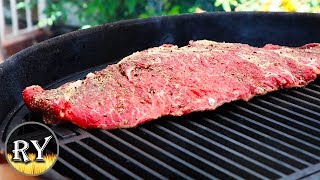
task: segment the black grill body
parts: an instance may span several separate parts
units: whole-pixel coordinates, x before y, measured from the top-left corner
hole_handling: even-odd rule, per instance
[[[195,113],[180,117],[164,117],[136,128],[109,131],[101,130],[85,130],[70,124],[62,124],[51,127],[56,133],[60,141],[60,157],[51,171],[43,176],[58,179],[65,177],[85,179],[96,178],[174,179],[178,178],[189,179],[201,178],[206,179],[286,179],[315,178],[320,176],[320,78],[306,87],[280,91],[252,99],[248,102],[239,101],[224,105],[213,111]],[[26,121],[42,121],[39,115],[29,112],[22,102],[21,93],[26,86],[37,84],[50,88],[57,87],[66,82],[84,78],[86,73],[104,68],[107,64],[114,63],[133,52],[166,43],[185,45],[190,40],[208,39],[218,41],[247,43],[254,46],[262,46],[268,43],[291,46],[298,46],[313,42],[320,42],[320,14],[270,13],[206,13],[199,14],[162,17],[140,20],[126,21],[105,25],[90,29],[78,31],[55,38],[27,49],[12,57],[0,66],[0,143],[1,149],[8,133],[17,125]]]

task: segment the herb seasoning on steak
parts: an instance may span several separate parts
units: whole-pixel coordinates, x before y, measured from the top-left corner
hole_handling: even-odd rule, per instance
[[[179,116],[197,111],[213,110],[225,103],[237,100],[248,100],[257,95],[262,95],[283,88],[301,87],[316,79],[320,72],[320,44],[315,43],[296,48],[292,48],[269,44],[261,48],[252,47],[246,44],[230,43],[220,43],[212,41],[202,40],[198,41],[191,41],[188,46],[180,47],[172,45],[164,45],[135,53],[123,59],[118,64],[110,65],[100,71],[88,74],[85,80],[80,80],[66,84],[56,89],[44,90],[39,86],[34,85],[26,88],[23,92],[24,101],[30,110],[42,113],[45,121],[49,123],[63,121],[69,121],[83,128],[96,128],[109,129],[134,127],[138,125],[158,118],[165,115]]]

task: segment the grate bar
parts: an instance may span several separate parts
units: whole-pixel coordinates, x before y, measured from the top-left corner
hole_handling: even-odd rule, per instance
[[[313,95],[313,96],[318,97],[320,95],[318,91],[311,89],[307,87],[303,87],[305,88],[301,88],[300,91],[303,91]]]
[[[64,144],[60,144],[60,148],[64,148],[63,149],[79,159],[84,163],[87,164],[102,175],[106,177],[107,178],[111,179],[115,179],[117,178],[112,175],[108,173],[96,165],[85,158],[65,145]]]
[[[320,100],[316,97],[319,97],[320,93],[319,95],[319,92],[309,88],[305,87],[300,89],[298,90],[300,91],[295,90],[291,90],[296,94],[300,94],[299,95],[304,97],[304,95],[306,95],[311,99],[320,103]]]
[[[152,160],[161,166],[179,175],[185,179],[189,179],[192,178],[175,169],[169,165],[163,162],[158,159],[155,158],[149,154],[128,143],[129,142],[126,142],[119,137],[117,137],[109,132],[107,131],[102,131],[102,132],[110,137],[114,138],[115,139],[119,142],[130,148],[139,153],[145,157],[150,158],[148,159]]]
[[[320,163],[315,164],[307,168],[300,171],[298,171],[286,177],[281,178],[281,180],[288,180],[297,179],[302,180],[300,179],[307,180],[319,180],[320,174]]]
[[[204,119],[208,122],[212,124],[220,127],[226,130],[244,138],[248,139],[248,140],[260,145],[268,149],[278,153],[286,157],[294,160],[306,166],[312,165],[310,163],[296,157],[292,156],[292,155],[278,149],[274,148],[274,147],[267,144],[261,141],[261,142],[251,137],[234,130],[221,124],[217,123],[216,122],[209,119]],[[229,122],[230,119],[226,117],[219,115],[217,115],[221,118]],[[231,123],[233,124],[232,121]]]
[[[104,146],[110,150],[111,150],[120,156],[121,156],[127,159],[139,167],[143,169],[151,174],[156,177],[160,179],[164,179],[166,178],[153,170],[137,161],[124,153],[113,147],[98,138],[90,133],[90,138],[91,138],[95,141]]]
[[[168,122],[171,124],[183,130],[188,133],[196,136],[202,139],[211,144],[215,145],[236,155],[243,158],[245,156],[250,159],[252,158],[246,156],[246,155],[238,153],[239,152],[233,153],[236,152],[232,149],[224,145],[214,141],[200,134],[190,130],[178,124],[173,122]],[[226,139],[231,142],[241,146],[242,145],[246,147],[248,149],[253,149],[241,143],[236,142],[233,140],[227,138],[227,137],[219,134],[211,130],[206,128],[199,124],[195,122],[188,122],[191,123],[193,125],[198,127],[218,136]],[[262,179],[267,178],[262,175],[257,173],[242,165],[229,159],[223,157],[222,158],[227,160],[225,161],[230,161],[231,164],[234,165],[239,168],[244,170],[253,175]],[[294,170],[298,170],[298,169],[289,165],[288,168],[294,171]],[[268,156],[265,158],[269,158],[272,160],[279,161],[269,156],[264,154],[264,155],[261,156]],[[255,150],[254,150],[255,152],[257,151]],[[261,152],[260,155],[262,154]]]
[[[221,147],[225,148],[229,151],[238,156],[241,157],[246,160],[256,165],[261,167],[262,168],[267,169],[268,171],[280,176],[281,176],[285,175],[283,173],[273,169],[255,160],[251,159],[251,158],[244,155],[229,148],[219,143],[218,143]],[[163,127],[159,126],[158,128],[159,128],[166,132],[171,134],[184,141],[210,154],[211,154],[210,150],[190,140],[185,138],[174,132]]]
[[[297,98],[287,94],[282,93],[281,95],[288,98],[289,99],[300,102],[301,103],[306,104],[315,108],[320,109],[320,106],[317,105],[309,102],[302,99]]]
[[[320,141],[320,138],[310,134],[302,131],[298,129],[285,124],[271,119],[271,118],[266,117],[267,122],[268,121],[283,127],[292,131],[294,131],[310,138],[314,139],[318,141]],[[260,106],[249,102],[247,104],[252,107],[258,108],[259,109],[265,112],[267,112],[274,115],[287,120],[288,119],[292,119],[288,117],[274,112]],[[266,116],[262,115],[263,116],[265,117]],[[315,130],[318,131],[320,130]],[[320,137],[320,134],[319,135]]]
[[[314,84],[315,83],[311,84],[310,83],[310,87],[313,87],[318,89],[319,91],[320,89],[320,85]]]
[[[301,110],[309,113],[313,115],[313,117],[316,116],[319,118],[320,118],[320,114],[314,111],[298,105],[299,104],[295,104],[284,100],[273,96],[269,96],[269,98],[285,104],[288,105],[292,106]],[[320,124],[320,122],[318,121],[312,121],[319,124]]]
[[[236,144],[247,149],[247,150],[252,151],[252,152],[257,154],[263,157],[279,164],[286,167],[287,168],[293,170],[291,171],[296,171],[299,169],[297,168],[292,166],[282,161],[270,156],[248,146],[240,142],[233,140],[233,139],[226,136],[222,134],[220,134],[210,129],[206,128],[203,126],[195,122],[190,122],[191,124],[209,132],[226,140],[234,144]],[[207,138],[201,135],[199,135],[203,137],[200,138],[204,138],[209,140],[211,140]],[[207,119],[209,118],[205,118],[203,119]],[[192,132],[191,130],[190,134]],[[199,133],[194,133],[197,134]],[[242,167],[243,169],[243,166]]]
[[[129,171],[125,168],[112,160],[109,158],[105,156],[91,147],[90,147],[86,144],[80,141],[77,142],[77,143],[89,151],[96,155],[100,158],[104,160],[104,161],[109,163],[123,172],[128,175],[132,177],[130,178],[138,179],[142,179],[142,178],[135,174],[130,171]]]
[[[291,135],[284,132],[282,132],[269,126],[267,126],[259,122],[255,121],[251,119],[252,120],[247,120],[261,127],[269,130],[279,134],[288,138],[296,141],[300,143],[310,147],[314,149],[319,151],[320,149],[320,147],[318,147],[314,145],[297,138]],[[271,121],[270,118],[269,118],[265,116],[254,112],[246,108],[237,105],[233,105],[236,107],[244,111],[254,115],[258,117],[265,119],[263,120]],[[318,159],[317,157],[316,159]]]
[[[273,104],[269,102],[262,99],[258,99],[258,101],[266,105],[267,106],[274,106],[276,108],[291,114],[310,121],[314,121],[314,119],[310,118],[311,117],[301,115],[301,114],[291,110],[287,108],[284,108],[275,104]],[[320,132],[320,125],[319,128],[317,128],[305,123],[297,121],[297,120],[290,118],[288,118],[288,120],[305,127],[313,130],[316,131]]]
[[[244,166],[230,159],[224,157],[220,155],[219,154],[212,151],[208,150],[208,148],[204,147],[202,147],[203,150],[204,148],[206,152],[212,155],[217,157],[222,160],[231,164],[236,167],[245,171],[250,174],[260,178],[262,179],[266,178],[264,176],[251,170]],[[228,150],[231,149],[219,143],[205,137],[197,133],[195,133],[182,126],[178,124],[173,122],[168,122],[171,124],[188,133],[196,136],[200,138],[213,145],[217,146],[226,150],[227,150],[232,153],[233,152]],[[236,178],[239,179],[240,177]],[[192,143],[194,143],[193,141]]]
[[[191,169],[198,172],[198,173],[202,174],[205,172],[203,171],[197,167],[181,159],[176,156],[173,155],[161,148],[153,144],[148,141],[147,141],[136,135],[127,130],[123,129],[121,131],[136,139],[150,147],[167,156],[185,166],[186,166]]]
[[[91,178],[85,174],[81,171],[79,170],[75,167],[71,165],[71,164],[59,157],[58,158],[57,162],[58,161],[65,166],[71,170],[78,175],[82,177],[81,178],[89,180],[89,179],[93,179]],[[53,168],[54,170],[54,167]]]
[[[194,158],[204,161],[202,160],[204,159],[195,154],[191,152],[184,148],[180,147],[175,144],[171,142],[166,139],[163,138],[148,130],[144,128],[140,128],[142,131],[158,139],[163,142],[164,142],[177,149],[180,150],[180,151],[185,153]],[[202,174],[207,177],[211,179],[218,179],[213,176],[203,171]],[[206,160],[204,160],[205,162],[209,162]],[[210,165],[210,162],[209,163]]]
[[[246,125],[238,123],[230,119],[228,121],[239,126],[240,127],[244,128],[254,133],[264,137],[274,142],[276,142],[287,147],[300,153],[313,159],[316,159],[313,154],[311,154],[308,152],[304,150],[290,144],[289,144],[286,142],[270,136],[266,134],[256,130]],[[247,117],[241,115],[232,111],[228,112],[233,115],[243,119],[249,121]],[[224,117],[222,116],[220,115],[220,117]]]
[[[304,99],[308,99],[312,101],[316,104],[320,104],[320,100],[317,98],[309,95],[305,93],[305,94],[299,91],[293,90],[291,92],[297,95],[298,96],[304,97],[302,98]]]
[[[277,133],[280,131],[274,130],[274,129],[257,122],[249,118],[246,117],[246,116],[242,115],[242,117],[245,117],[244,120],[245,120],[252,123],[253,124],[258,125],[260,127],[264,128],[268,130],[270,130],[281,135],[282,135],[286,136],[287,134],[282,133],[284,132]],[[308,156],[313,158],[319,160],[319,157],[318,157],[311,153],[303,149],[301,149],[301,148],[290,144],[282,140],[279,140],[279,141],[283,143],[281,144],[286,144],[287,146],[290,145],[290,147],[294,148],[298,151],[300,151],[304,153],[305,155],[309,155]],[[241,115],[239,113],[233,112],[232,111],[229,113]],[[278,138],[274,138],[272,139],[276,139],[278,140]],[[272,137],[268,135],[266,135],[269,137]],[[291,137],[290,139],[292,139]]]
[[[193,146],[214,156],[220,156],[216,153],[213,153],[212,151],[205,147],[181,136],[178,134],[164,127],[160,126],[155,126],[159,129],[170,134],[183,141],[189,143],[187,144],[193,145]],[[224,173],[236,179],[242,179],[242,178],[235,174],[225,169],[210,162],[207,163],[210,163],[210,166],[215,168]],[[222,158],[227,162],[234,162],[227,159],[228,158]],[[245,159],[251,162],[250,159],[251,158],[245,157]],[[233,152],[236,153],[238,156],[237,152]],[[224,145],[219,144],[222,146]],[[231,149],[228,150],[232,151]],[[228,147],[223,147],[226,148]]]

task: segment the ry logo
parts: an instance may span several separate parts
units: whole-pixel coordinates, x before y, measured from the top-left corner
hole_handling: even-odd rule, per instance
[[[12,160],[16,162],[20,162],[22,161],[19,155],[19,153],[21,153],[23,158],[23,160],[25,163],[31,161],[26,152],[27,151],[29,147],[29,143],[27,141],[21,140],[17,140],[13,142],[14,146],[14,150],[12,150],[14,156],[13,156]],[[30,140],[30,141],[33,145],[37,151],[36,161],[43,161],[43,152],[44,148],[48,145],[49,142],[52,138],[52,134],[51,136],[45,137],[44,140],[45,141],[43,145],[41,146],[39,145],[39,141],[37,140]],[[21,144],[24,146],[21,148],[19,148],[19,144]]]
[[[34,176],[43,174],[53,166],[57,159],[59,151],[58,141],[55,135],[51,129],[44,125],[40,123],[34,122],[28,122],[20,125],[12,130],[8,136],[5,145],[6,157],[10,165],[18,171],[26,175],[30,175]]]

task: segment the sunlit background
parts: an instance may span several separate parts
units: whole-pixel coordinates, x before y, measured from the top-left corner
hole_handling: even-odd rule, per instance
[[[122,19],[143,18],[162,15],[171,15],[185,13],[191,13],[207,11],[207,12],[218,11],[276,11],[299,12],[320,12],[320,0],[119,0],[121,1],[110,0],[70,1],[72,0],[50,0],[46,12],[48,18],[39,23],[42,25],[51,25],[57,21],[81,26],[82,27],[86,27],[98,25],[107,22],[117,21]]]
[[[297,12],[305,12],[320,13],[320,0],[89,0],[85,1],[67,0],[0,0],[0,62],[11,55],[33,44],[48,38],[78,29],[90,27],[105,23],[128,19],[153,17],[151,16],[172,15],[186,13],[195,13],[221,11],[274,11]]]

